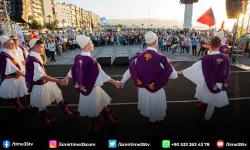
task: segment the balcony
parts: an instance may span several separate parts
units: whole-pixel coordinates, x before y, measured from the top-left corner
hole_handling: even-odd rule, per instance
[[[40,9],[42,8],[41,5],[32,4],[32,7]]]
[[[39,0],[32,0],[32,4],[33,3],[41,5],[41,1]]]
[[[42,14],[42,11],[38,9],[33,9],[34,12],[40,14]]]

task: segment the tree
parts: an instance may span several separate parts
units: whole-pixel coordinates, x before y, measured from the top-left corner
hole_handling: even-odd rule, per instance
[[[42,29],[42,26],[40,22],[34,19],[30,22],[32,23],[28,23],[30,29],[38,29],[38,30]]]
[[[46,28],[52,31],[54,31],[56,29],[59,22],[59,21],[55,19],[52,23],[46,23],[45,26]]]
[[[119,25],[118,23],[118,27],[121,28],[124,26],[120,24]]]

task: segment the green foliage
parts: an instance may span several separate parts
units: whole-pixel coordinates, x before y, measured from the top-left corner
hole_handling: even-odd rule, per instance
[[[40,22],[34,19],[30,22],[32,23],[28,23],[29,28],[32,29],[38,29],[38,30],[42,29],[42,26]]]
[[[50,23],[46,23],[44,27],[45,27],[50,30],[53,31],[56,29],[59,22],[59,21],[55,19],[54,21]]]

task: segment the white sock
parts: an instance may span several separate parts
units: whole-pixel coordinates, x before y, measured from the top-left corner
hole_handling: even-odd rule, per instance
[[[207,105],[207,107],[205,115],[205,119],[208,120],[210,119],[214,111],[214,106],[211,105]]]

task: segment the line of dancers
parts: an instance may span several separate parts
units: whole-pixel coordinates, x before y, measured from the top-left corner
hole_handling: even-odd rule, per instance
[[[207,123],[210,119],[214,111],[214,107],[222,107],[229,104],[226,91],[230,80],[230,65],[229,56],[219,51],[222,46],[222,38],[219,33],[218,36],[213,36],[210,40],[210,50],[208,55],[202,57],[201,60],[195,63],[190,67],[184,70],[177,72],[167,57],[157,52],[158,42],[158,38],[156,34],[149,30],[145,35],[145,40],[147,44],[147,48],[143,52],[139,52],[133,57],[128,69],[124,74],[121,81],[117,81],[109,77],[95,59],[91,56],[90,52],[94,49],[94,45],[89,37],[82,35],[76,36],[76,41],[81,48],[82,52],[76,56],[73,66],[64,79],[56,79],[47,75],[41,55],[44,53],[44,42],[38,39],[34,39],[30,40],[29,44],[32,50],[29,54],[18,47],[17,37],[11,38],[1,35],[0,40],[4,48],[0,55],[0,74],[3,80],[0,86],[0,97],[7,102],[12,102],[8,99],[15,99],[14,104],[19,113],[24,109],[20,102],[20,98],[25,97],[30,100],[30,105],[38,109],[40,113],[40,119],[41,125],[52,125],[57,121],[50,118],[47,108],[52,102],[56,101],[62,112],[67,115],[74,116],[79,112],[80,116],[89,116],[90,124],[89,130],[93,133],[97,133],[102,129],[104,125],[112,125],[118,123],[119,118],[113,115],[112,110],[107,106],[110,104],[111,98],[101,87],[106,81],[118,88],[123,88],[126,82],[131,77],[138,89],[138,108],[141,114],[149,119],[149,128],[146,134],[149,136],[158,134],[160,122],[166,117],[166,112],[167,106],[165,89],[170,79],[176,79],[179,75],[183,75],[197,85],[195,97],[200,100],[199,106],[202,110],[202,116],[201,123]],[[71,78],[75,89],[80,94],[78,110],[69,110],[67,102],[63,99],[61,90],[58,88],[57,84],[66,86]],[[105,122],[101,124],[98,118],[102,111]]]

